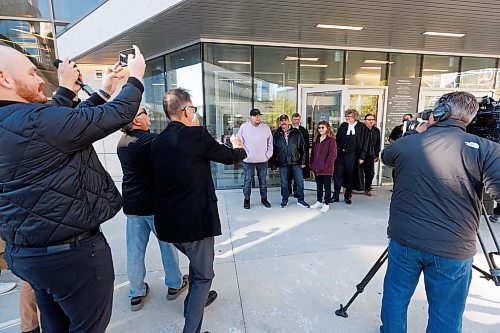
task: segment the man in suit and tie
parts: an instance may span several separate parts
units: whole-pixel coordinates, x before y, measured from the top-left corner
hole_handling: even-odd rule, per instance
[[[185,323],[183,333],[197,333],[201,330],[204,308],[209,298],[215,299],[216,295],[215,291],[209,291],[215,274],[213,269],[214,253],[214,236],[221,235],[221,228],[215,191],[210,168],[211,161],[227,164],[239,163],[247,156],[240,139],[236,136],[231,137],[232,149],[217,142],[205,128],[200,126],[188,91],[179,88],[168,91],[164,96],[163,107],[167,116],[171,121],[163,132],[153,140],[151,150],[155,183],[155,225],[159,239],[173,244],[189,258],[189,291],[184,303]]]

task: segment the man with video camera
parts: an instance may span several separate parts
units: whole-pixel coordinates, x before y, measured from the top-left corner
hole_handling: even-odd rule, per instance
[[[80,87],[74,84],[81,76],[74,63],[66,59],[59,65],[60,87],[51,105],[45,103],[47,99],[43,92],[44,80],[37,75],[37,68],[26,56],[12,48],[0,45],[0,142],[2,149],[0,157],[0,235],[6,242],[6,260],[13,273],[33,286],[40,311],[43,332],[104,332],[111,316],[114,285],[114,271],[110,248],[99,226],[114,216],[121,209],[121,197],[112,179],[100,162],[92,144],[121,128],[136,116],[144,88],[141,82],[145,69],[145,60],[136,46],[135,57],[129,56],[129,69],[130,77],[114,100],[106,103],[122,76],[119,64],[105,71],[102,89],[75,107],[71,107]]]
[[[476,248],[476,239],[481,213],[482,187],[496,200],[500,201],[500,146],[494,142],[466,133],[465,128],[477,113],[478,103],[472,94],[465,92],[454,92],[442,96],[430,116],[430,126],[418,126],[420,134],[405,136],[383,150],[382,155],[383,163],[395,169],[396,175],[390,210],[388,233],[389,238],[388,267],[385,276],[381,315],[382,324],[380,331],[384,333],[407,332],[407,307],[423,271],[429,310],[427,333],[461,333],[462,317],[472,276],[472,263]]]

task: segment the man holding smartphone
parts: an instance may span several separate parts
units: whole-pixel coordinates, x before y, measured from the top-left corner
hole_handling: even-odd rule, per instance
[[[144,58],[136,46],[134,55],[128,58],[130,77],[114,100],[106,103],[107,99],[116,89],[118,82],[123,76],[119,65],[107,70],[103,78],[103,88],[76,107],[72,107],[78,87],[75,83],[80,74],[74,63],[66,59],[59,66],[58,73],[61,78],[56,103],[49,105],[43,91],[44,80],[37,75],[37,68],[26,56],[10,47],[0,45],[0,142],[2,149],[0,156],[0,235],[6,242],[5,258],[13,273],[29,283],[34,288],[41,315],[42,332],[105,332],[111,316],[114,285],[114,271],[110,248],[99,226],[114,216],[121,209],[121,197],[111,177],[100,163],[92,144],[121,128],[136,116],[144,88],[141,82],[145,69]]]

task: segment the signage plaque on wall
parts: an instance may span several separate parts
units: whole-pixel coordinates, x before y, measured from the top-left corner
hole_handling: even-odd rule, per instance
[[[388,86],[388,98],[387,109],[386,128],[389,133],[396,126],[402,124],[403,115],[408,113],[413,114],[417,113],[418,101],[418,96],[420,85],[420,78],[394,77],[389,79]],[[385,136],[388,136],[387,132]]]

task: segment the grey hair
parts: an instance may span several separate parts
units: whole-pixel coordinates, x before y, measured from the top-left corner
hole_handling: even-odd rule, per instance
[[[479,105],[475,96],[470,93],[463,91],[458,91],[456,92],[450,93],[446,101],[451,107],[451,111],[450,118],[459,120],[469,124],[473,119],[476,115],[479,108]]]
[[[352,115],[355,120],[358,120],[359,118],[359,113],[356,109],[352,108],[350,108],[345,111],[345,115]]]
[[[191,100],[191,96],[188,90],[181,88],[175,88],[177,89],[172,89],[167,92],[164,96],[163,101],[163,108],[166,115],[169,120],[172,116],[176,116],[177,112],[181,111],[184,106]]]

